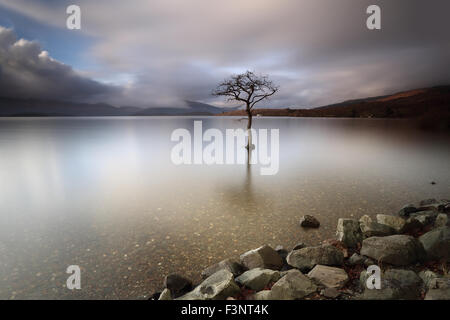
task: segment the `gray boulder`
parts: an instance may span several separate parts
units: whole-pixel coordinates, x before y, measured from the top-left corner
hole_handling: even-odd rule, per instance
[[[274,249],[267,245],[265,245],[259,248],[249,251],[245,253],[240,256],[240,260],[243,265],[249,269],[260,268],[267,269],[280,270],[283,265],[283,261],[281,257]]]
[[[236,282],[249,288],[253,290],[258,291],[263,290],[269,283],[278,281],[280,277],[280,272],[268,269],[255,268],[245,272],[241,275],[235,279]]]
[[[425,253],[421,243],[413,237],[405,235],[391,235],[393,236],[381,237],[372,237],[364,240],[360,252],[361,254],[374,259],[382,263],[386,263],[399,266],[412,264],[424,258]]]
[[[178,300],[224,300],[231,296],[233,296],[240,292],[240,288],[234,281],[234,277],[232,273],[228,270],[222,269],[206,279],[198,286],[192,291],[178,298]]]
[[[346,219],[340,218],[338,221],[336,235],[337,233],[338,240],[342,242],[345,246],[350,247],[355,247],[362,241],[363,237],[360,227],[359,222],[353,219]]]
[[[192,282],[184,277],[177,274],[169,274],[171,275],[167,275],[164,279],[164,287],[170,290],[170,292],[173,298],[176,298],[192,290]]]
[[[201,276],[204,280],[218,271],[224,269],[229,271],[236,277],[240,275],[248,269],[246,268],[240,264],[238,262],[231,259],[226,259],[222,261],[213,265],[202,271]]]
[[[344,287],[347,282],[348,282],[349,278],[347,274],[344,269],[333,267],[320,265],[316,265],[308,274],[308,277],[317,281],[321,284],[328,288],[334,288],[338,289]]]
[[[300,220],[300,226],[307,228],[317,228],[320,226],[320,222],[314,217],[310,215],[304,215]]]
[[[323,245],[314,247],[308,247],[293,251],[288,255],[287,259],[287,263],[293,267],[301,270],[306,271],[312,269],[316,264],[325,265],[342,265],[344,257],[342,251],[333,246],[328,244]]]
[[[394,269],[390,269],[381,274],[381,289],[368,289],[366,283],[368,276],[367,271],[363,270],[361,273],[360,280],[364,290],[363,294],[358,298],[365,300],[402,300],[419,299],[421,294],[422,284],[423,284],[421,278],[414,272],[410,270]]]
[[[449,262],[450,260],[450,227],[441,227],[428,232],[421,236],[419,240],[423,246],[426,252],[428,260],[443,260]]]
[[[396,234],[396,230],[393,228],[389,226],[375,222],[360,222],[360,227],[364,237],[366,238],[376,236],[387,236],[391,235]]]
[[[317,291],[317,287],[307,276],[303,275],[300,271],[296,270],[289,270],[286,275],[276,282],[273,286],[271,290],[270,298],[273,300],[292,300],[301,299]]]

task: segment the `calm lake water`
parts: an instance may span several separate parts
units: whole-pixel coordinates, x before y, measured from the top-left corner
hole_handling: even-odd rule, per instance
[[[232,257],[266,243],[274,246],[281,244],[288,248],[301,241],[314,245],[325,239],[334,237],[338,217],[358,218],[363,215],[393,214],[404,204],[427,198],[450,198],[450,138],[448,134],[428,133],[407,128],[406,123],[398,120],[274,118],[256,118],[254,128],[280,128],[280,167],[277,176],[261,176],[258,165],[175,166],[171,161],[170,154],[175,143],[170,140],[172,130],[179,128],[192,129],[194,120],[203,120],[203,128],[245,128],[245,122],[235,118],[200,117],[107,118],[0,118],[0,299],[68,299],[75,298],[98,299],[141,299],[161,288],[164,275],[175,271],[197,280],[202,269],[225,258]],[[68,290],[65,286],[68,275],[65,271],[69,265],[79,265],[81,269],[81,290]],[[318,230],[303,230],[297,223],[303,214],[312,214],[322,222]]]

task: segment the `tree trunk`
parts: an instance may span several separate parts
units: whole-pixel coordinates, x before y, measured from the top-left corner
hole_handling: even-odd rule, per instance
[[[251,150],[252,144],[252,136],[251,132],[252,122],[252,113],[249,105],[247,104],[246,112],[247,112],[248,119],[247,130],[248,136],[248,140],[247,149],[250,150]]]

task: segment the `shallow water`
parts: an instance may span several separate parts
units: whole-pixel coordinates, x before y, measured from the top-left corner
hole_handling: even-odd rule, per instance
[[[98,299],[131,299],[144,298],[161,287],[163,276],[171,272],[178,272],[198,281],[202,269],[225,258],[236,257],[241,253],[267,243],[274,246],[280,244],[289,248],[301,240],[312,245],[333,236],[338,217],[358,218],[364,214],[393,213],[404,204],[427,198],[450,198],[450,138],[448,134],[428,133],[408,128],[406,122],[397,120],[274,118],[256,118],[254,128],[280,128],[280,170],[275,176],[260,176],[258,165],[175,166],[170,159],[170,152],[175,143],[170,141],[171,132],[177,128],[193,128],[193,120],[203,120],[203,128],[244,128],[246,123],[236,118],[201,117],[105,118],[8,118],[0,119],[0,299],[68,299],[75,298]],[[81,290],[69,290],[65,287],[68,274],[64,273],[69,265],[79,265],[81,269]],[[322,222],[318,230],[304,230],[298,226],[298,219],[305,214],[312,214]]]

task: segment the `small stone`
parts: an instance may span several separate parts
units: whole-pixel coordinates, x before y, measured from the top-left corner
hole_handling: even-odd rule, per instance
[[[419,210],[413,204],[410,204],[403,206],[398,213],[399,216],[402,217],[407,217],[412,213],[416,212]]]
[[[198,286],[192,291],[178,298],[178,300],[222,300],[226,299],[231,296],[237,295],[240,291],[239,287],[234,281],[234,277],[232,273],[227,270],[222,269],[206,279]]]
[[[302,227],[309,228],[317,228],[320,226],[320,222],[314,217],[310,215],[304,215],[300,220],[300,224]]]
[[[353,266],[354,265],[359,265],[363,264],[366,259],[366,258],[362,256],[357,253],[354,253],[348,260],[348,264]]]
[[[317,281],[323,285],[328,288],[334,288],[338,289],[344,287],[347,282],[350,279],[344,269],[339,268],[320,265],[316,265],[308,274],[308,277]]]
[[[352,219],[344,219],[340,218],[338,221],[337,230],[336,235],[337,233],[338,240],[342,242],[345,246],[350,247],[356,247],[362,240],[363,236],[360,228],[359,221]]]
[[[272,248],[267,245],[265,245],[259,248],[249,251],[241,255],[240,258],[242,264],[249,269],[260,268],[278,270],[280,270],[283,265],[283,261],[279,254]]]
[[[167,276],[166,276],[164,280],[164,287],[170,290],[171,293],[173,298],[176,298],[192,290],[192,283],[190,280],[183,277],[177,274],[171,274]]]

